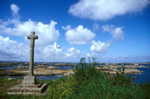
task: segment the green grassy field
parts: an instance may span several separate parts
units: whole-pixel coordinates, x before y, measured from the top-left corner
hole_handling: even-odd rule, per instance
[[[32,95],[27,96],[19,95],[8,95],[4,94],[7,90],[8,88],[21,82],[23,80],[16,79],[8,80],[8,78],[7,77],[3,78],[0,78],[0,98],[3,99],[9,99],[7,98],[16,99],[46,99],[44,98],[49,99],[150,99],[150,93],[149,95],[150,89],[150,83],[148,82],[144,84],[139,84],[141,83],[135,84],[130,78],[130,76],[124,76],[124,74],[118,74],[112,77],[107,74],[95,69],[95,63],[90,64],[89,66],[85,66],[86,64],[84,60],[81,60],[81,68],[78,68],[74,69],[75,74],[70,76],[69,78],[60,78],[56,80],[50,81],[37,80],[39,81],[37,82],[47,83],[48,85],[48,90],[46,94],[45,95],[37,96]]]

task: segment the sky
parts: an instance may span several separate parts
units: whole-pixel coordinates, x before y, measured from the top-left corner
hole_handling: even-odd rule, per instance
[[[88,58],[89,57],[95,57],[98,62],[107,63],[135,62],[150,62],[150,0],[0,0],[0,61],[29,61],[30,41],[26,37],[31,34],[33,30],[39,38],[35,42],[34,60],[37,62],[79,62],[82,57]]]

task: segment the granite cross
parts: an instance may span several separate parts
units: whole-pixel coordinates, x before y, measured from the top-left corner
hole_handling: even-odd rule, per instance
[[[38,37],[39,36],[35,35],[35,32],[31,32],[31,35],[27,36],[28,39],[30,39],[30,56],[29,69],[29,76],[33,76],[33,72],[34,58],[34,47],[35,39],[38,39]]]

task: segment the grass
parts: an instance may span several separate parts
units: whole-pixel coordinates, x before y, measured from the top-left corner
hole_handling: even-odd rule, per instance
[[[94,58],[92,63],[91,63],[89,58],[89,63],[87,66],[84,58],[82,58],[80,62],[80,64],[81,68],[76,67],[74,70],[75,74],[70,76],[69,78],[60,78],[56,80],[50,81],[37,80],[39,81],[37,82],[46,83],[47,83],[49,88],[47,93],[45,94],[47,95],[39,96],[33,96],[35,95],[30,96],[16,95],[15,96],[11,95],[4,95],[1,93],[5,93],[7,88],[8,88],[18,83],[20,83],[20,79],[19,82],[17,79],[13,79],[10,81],[8,81],[8,78],[0,78],[0,89],[4,88],[4,90],[0,90],[0,98],[4,98],[21,99],[19,98],[28,99],[74,99],[150,99],[150,93],[149,95],[150,89],[150,83],[148,82],[144,84],[139,84],[141,83],[135,84],[130,78],[130,76],[124,76],[123,71],[122,74],[116,74],[118,75],[112,77],[107,74],[95,69],[96,64]],[[5,89],[4,87],[5,85]]]
[[[1,77],[0,80],[0,94],[2,94],[6,92],[9,87],[10,89],[10,87],[15,85],[21,83],[21,80],[17,79],[14,79],[8,80],[8,77],[3,77],[5,78]]]

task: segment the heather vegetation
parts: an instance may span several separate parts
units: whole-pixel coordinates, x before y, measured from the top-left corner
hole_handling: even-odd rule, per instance
[[[15,98],[13,99],[19,98],[17,99],[22,98],[26,99],[33,98],[33,99],[37,98],[44,99],[42,98],[53,99],[99,99],[150,99],[150,93],[149,95],[150,89],[150,83],[148,82],[144,84],[139,83],[137,84],[133,83],[133,81],[130,76],[131,75],[127,75],[125,76],[123,70],[121,74],[116,74],[118,75],[111,76],[108,74],[104,73],[99,70],[95,69],[96,64],[95,59],[95,58],[92,59],[92,63],[89,57],[89,63],[87,66],[85,59],[86,58],[81,58],[80,63],[81,68],[76,67],[74,70],[75,74],[67,78],[60,78],[56,80],[50,81],[37,80],[39,81],[37,82],[47,83],[48,85],[48,89],[46,94],[45,95],[37,96],[32,96],[14,95],[16,96],[10,95],[9,96],[2,93],[6,92],[6,90],[2,91],[0,91],[0,98]],[[5,78],[1,78],[0,85],[0,89],[3,88],[4,88],[11,83],[14,82],[13,85],[17,83],[17,80],[7,81],[7,79]],[[5,82],[5,86],[4,84]]]

